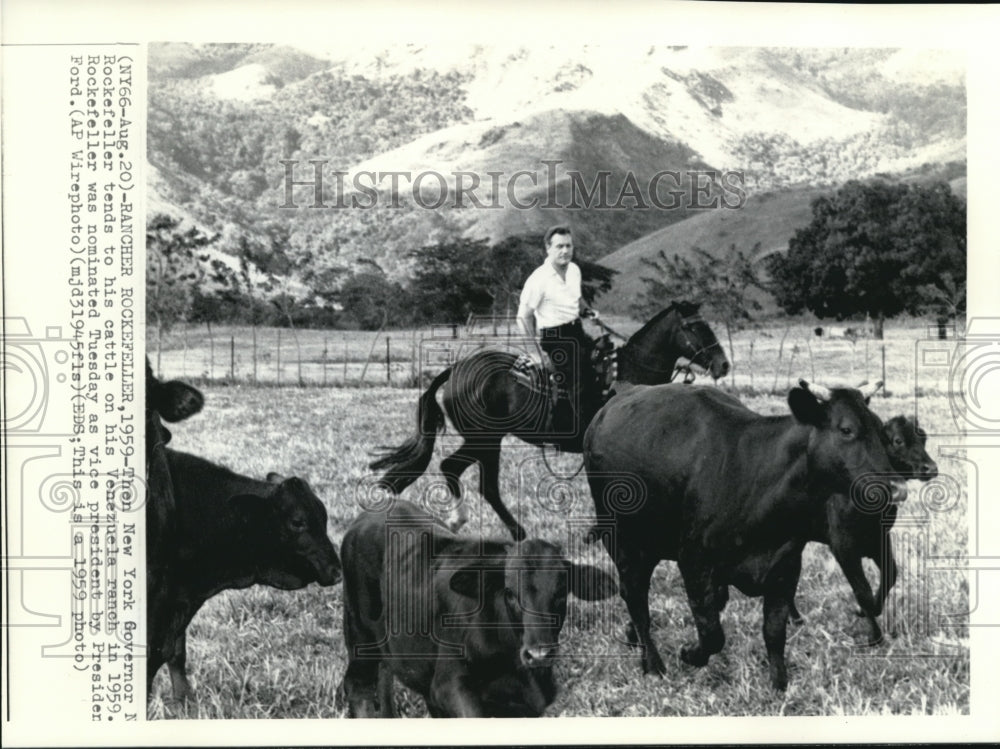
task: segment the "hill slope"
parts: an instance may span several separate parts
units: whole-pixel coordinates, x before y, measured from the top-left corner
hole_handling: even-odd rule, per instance
[[[220,232],[222,250],[230,250],[240,237],[287,236],[289,254],[301,262],[348,269],[372,261],[399,279],[408,275],[405,252],[449,236],[504,238],[567,220],[578,228],[582,252],[593,259],[689,216],[689,209],[655,210],[616,200],[630,174],[641,189],[657,171],[742,169],[748,193],[760,194],[786,187],[829,188],[849,179],[965,160],[965,84],[962,57],[947,51],[916,55],[910,50],[565,46],[532,49],[515,43],[487,47],[463,44],[341,50],[252,45],[155,45],[151,47],[148,156],[157,178],[149,185],[155,205],[193,217],[206,232]],[[448,177],[448,199],[435,211],[421,207],[406,183],[395,192],[399,204],[386,201],[386,187],[372,209],[285,209],[285,159],[298,163],[297,179],[308,178],[309,161],[321,161],[327,173],[406,172],[434,171]],[[455,170],[475,173],[486,186],[490,172],[502,172],[501,199],[494,201],[492,187],[482,187],[486,208],[453,207],[461,186],[450,181]],[[573,173],[577,173],[577,193],[606,178],[611,199],[597,207],[572,209]],[[522,169],[537,176],[519,176],[512,195],[520,201],[556,202],[560,208],[518,208],[503,188]],[[690,195],[690,174],[678,180],[678,192]],[[544,161],[559,161],[551,185]],[[754,226],[730,235],[749,238],[760,231]],[[737,222],[735,215],[690,221]]]

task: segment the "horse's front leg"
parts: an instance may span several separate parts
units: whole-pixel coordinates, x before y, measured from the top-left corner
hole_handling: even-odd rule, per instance
[[[481,492],[500,519],[509,530],[516,541],[523,541],[527,533],[510,512],[502,500],[499,492],[500,442],[483,445],[477,453],[480,467]]]

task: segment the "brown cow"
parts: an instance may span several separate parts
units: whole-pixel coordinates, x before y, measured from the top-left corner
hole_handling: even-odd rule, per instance
[[[338,695],[352,717],[395,716],[391,685],[395,677],[422,696],[432,717],[538,717],[554,699],[556,691],[552,668],[566,612],[568,591],[585,600],[605,599],[617,592],[613,580],[598,569],[568,562],[557,545],[537,538],[516,543],[457,536],[419,507],[398,499],[389,512],[363,514],[352,524],[342,543],[344,571],[344,634],[349,663]]]

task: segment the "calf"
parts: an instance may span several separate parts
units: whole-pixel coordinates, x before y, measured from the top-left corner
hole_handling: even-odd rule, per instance
[[[689,665],[703,666],[726,642],[719,615],[728,599],[728,587],[733,584],[747,595],[764,597],[764,635],[773,687],[783,689],[788,685],[784,654],[788,613],[798,577],[810,519],[833,493],[847,493],[862,476],[881,475],[898,499],[906,486],[894,473],[883,443],[883,426],[856,389],[812,389],[804,383],[789,392],[790,416],[762,417],[715,388],[675,384],[628,388],[611,399],[591,422],[584,439],[584,461],[599,523],[595,529],[618,567],[621,589],[642,654],[643,671],[665,674],[665,666],[650,635],[649,590],[652,572],[661,559],[677,560],[697,628],[698,641],[682,648],[680,656]]]
[[[881,641],[882,633],[876,619],[882,612],[886,598],[896,579],[897,571],[889,533],[895,521],[898,509],[895,503],[889,502],[873,507],[859,507],[847,494],[835,494],[827,500],[824,512],[818,513],[810,527],[809,540],[828,544],[852,588],[860,608],[858,614],[867,618],[870,632],[869,643],[873,645]],[[895,470],[907,478],[926,482],[938,474],[937,466],[926,452],[927,435],[915,421],[911,422],[904,416],[896,416],[884,424],[888,456]],[[874,597],[862,566],[862,557],[871,558],[880,569],[880,588]],[[789,614],[794,622],[801,623],[803,619],[792,601]]]
[[[516,543],[456,536],[420,507],[398,499],[387,513],[364,513],[352,525],[341,544],[344,564],[344,636],[349,662],[338,695],[352,717],[395,716],[392,687],[394,677],[423,697],[431,717],[538,717],[552,701],[556,692],[552,666],[567,608],[567,591],[588,601],[614,596],[614,581],[598,569],[568,562],[557,545],[535,538]]]
[[[167,560],[168,564],[149,589],[151,615],[148,624],[149,661],[147,675],[148,686],[164,661],[169,667],[174,698],[181,700],[193,694],[186,676],[186,628],[203,603],[222,590],[245,588],[258,583],[286,590],[299,589],[314,581],[328,587],[340,581],[340,559],[327,534],[327,510],[303,480],[270,475],[267,482],[251,479],[195,456],[164,449],[175,503],[170,521],[174,530],[172,545],[167,549],[153,548],[150,552],[154,558]]]
[[[147,356],[145,364],[145,428],[146,498],[145,513],[146,527],[147,647],[152,655],[156,622],[165,622],[171,616],[170,603],[176,541],[176,506],[166,447],[172,436],[162,421],[178,422],[196,414],[203,408],[204,397],[196,388],[179,381],[162,381],[155,377]],[[150,660],[147,682],[150,686],[155,673]]]

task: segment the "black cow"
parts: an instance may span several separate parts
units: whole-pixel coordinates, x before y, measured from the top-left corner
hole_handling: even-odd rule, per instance
[[[171,584],[177,540],[175,523],[176,507],[166,447],[172,436],[162,421],[178,422],[198,413],[203,407],[204,397],[196,388],[179,381],[162,381],[155,377],[147,356],[145,364],[145,432],[147,497],[146,501],[147,647],[153,652],[155,622],[165,622],[171,614]],[[147,683],[151,684],[155,669],[149,666]]]
[[[764,634],[773,686],[783,690],[787,683],[784,650],[788,614],[798,576],[808,520],[834,492],[850,494],[853,483],[872,473],[892,482],[895,496],[905,493],[905,483],[895,478],[883,442],[883,426],[856,389],[836,389],[823,398],[806,387],[793,388],[787,397],[792,416],[763,417],[715,388],[669,385],[630,388],[612,398],[593,420],[584,439],[584,459],[599,524],[595,528],[618,567],[621,588],[642,653],[643,672],[665,673],[665,666],[650,635],[648,596],[652,572],[661,559],[677,560],[698,631],[698,643],[682,647],[681,658],[690,665],[705,666],[710,656],[723,648],[725,637],[718,617],[728,598],[728,585],[735,585],[747,595],[764,596]]]
[[[596,568],[568,563],[558,545],[532,538],[518,543],[456,536],[420,507],[398,499],[389,512],[362,514],[352,525],[341,543],[344,567],[344,635],[349,661],[338,695],[352,717],[395,717],[392,687],[394,677],[423,696],[431,717],[538,717],[552,701],[557,690],[551,670],[567,608],[567,591],[589,601],[610,597],[617,591],[612,579]]]
[[[337,584],[341,576],[340,558],[327,533],[327,511],[303,479],[269,475],[267,482],[242,476],[199,457],[165,449],[175,504],[173,522],[175,533],[171,549],[153,551],[157,558],[167,558],[170,566],[149,591],[150,607],[160,615],[148,621],[149,639],[148,687],[162,663],[168,663],[174,696],[179,701],[193,694],[186,676],[186,627],[205,601],[223,590],[263,584],[286,590],[300,589],[313,581],[325,586]]]
[[[886,598],[896,579],[897,570],[889,534],[896,518],[898,506],[891,502],[869,504],[862,496],[857,503],[845,494],[836,494],[827,500],[825,511],[817,514],[810,527],[809,540],[828,544],[851,586],[860,609],[858,614],[867,618],[870,631],[869,644],[877,644],[883,637],[876,619],[882,612]],[[904,416],[896,416],[885,423],[888,456],[895,470],[907,478],[926,482],[938,474],[937,466],[926,452],[927,435],[915,421],[911,422]],[[874,597],[862,566],[862,557],[871,558],[880,569],[880,588]],[[789,612],[793,622],[801,623],[802,619],[793,601]]]

